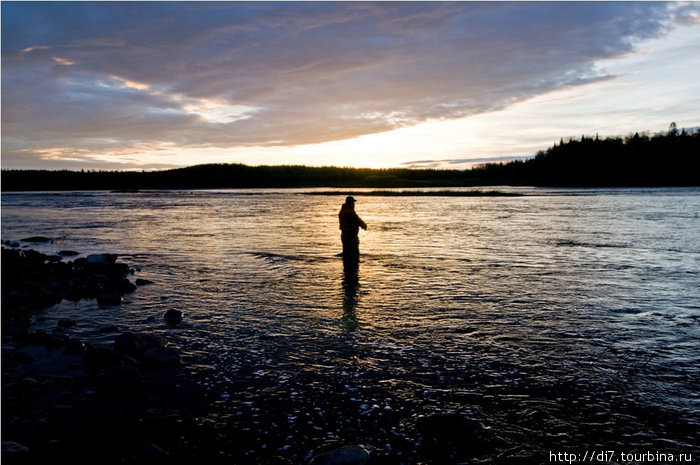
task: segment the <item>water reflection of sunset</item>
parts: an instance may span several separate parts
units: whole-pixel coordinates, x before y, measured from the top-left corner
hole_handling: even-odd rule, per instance
[[[468,412],[510,440],[529,449],[532,440],[556,444],[564,435],[576,445],[592,437],[603,443],[622,434],[640,441],[676,441],[679,429],[649,422],[641,406],[653,399],[654,416],[672,424],[695,410],[696,344],[697,258],[696,218],[690,213],[700,208],[695,190],[576,190],[576,196],[561,190],[519,189],[533,195],[518,197],[386,197],[357,194],[357,211],[369,227],[360,233],[361,260],[356,272],[343,268],[337,212],[346,195],[302,195],[297,191],[194,191],[112,194],[107,192],[3,195],[3,237],[16,238],[59,230],[72,232],[61,246],[87,253],[109,250],[140,270],[137,275],[155,282],[129,295],[118,309],[98,309],[94,302],[64,303],[46,313],[36,327],[51,331],[61,317],[79,321],[70,334],[109,344],[113,336],[99,331],[107,325],[163,334],[181,349],[191,371],[213,366],[198,377],[217,402],[215,421],[223,421],[227,431],[251,428],[266,442],[250,442],[260,458],[287,446],[308,450],[305,437],[292,434],[304,427],[286,417],[316,412],[308,441],[326,441],[328,433],[349,432],[360,442],[401,450],[412,431],[397,426],[440,412]],[[626,419],[623,423],[612,420],[610,432],[591,427],[601,407]],[[557,435],[542,435],[534,427],[544,420],[519,413],[525,410],[543,412]],[[169,309],[183,310],[185,318],[181,326],[167,326],[160,316]],[[275,418],[261,420],[256,408],[270,402],[291,408],[266,410]],[[634,360],[644,360],[644,379],[623,372]],[[277,438],[280,424],[290,428]],[[634,404],[620,402],[634,394]]]

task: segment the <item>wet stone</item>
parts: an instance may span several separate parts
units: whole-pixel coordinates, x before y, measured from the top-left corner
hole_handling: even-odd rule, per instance
[[[427,436],[458,437],[465,438],[472,438],[477,436],[484,432],[486,428],[483,424],[477,421],[458,414],[439,414],[420,418],[416,422],[416,428],[422,435]]]
[[[29,454],[29,449],[25,446],[19,443],[12,441],[2,441],[2,456],[5,458],[15,458],[23,456]]]
[[[51,256],[32,250],[18,250],[2,248],[3,293],[3,325],[14,324],[28,325],[31,315],[36,312],[50,307],[64,299],[75,301],[82,299],[97,299],[100,306],[111,306],[120,303],[124,294],[134,291],[137,287],[126,278],[131,271],[126,264],[115,263],[116,255],[110,254],[94,254],[88,259],[78,258],[71,262],[61,262],[63,255]]]
[[[127,332],[118,336],[115,341],[114,350],[136,357],[140,357],[147,352],[154,349],[166,347],[168,343],[165,339],[155,334]]]
[[[86,259],[88,263],[92,263],[106,265],[113,265],[116,261],[118,255],[112,254],[108,254],[92,254],[87,256]]]
[[[160,447],[152,443],[148,443],[150,444],[145,445],[141,451],[141,458],[151,460],[156,459],[156,460],[165,458],[169,456],[168,452],[167,452]]]
[[[123,300],[123,296],[118,293],[105,293],[97,296],[97,301],[100,306],[104,306],[106,307],[119,305]]]
[[[365,465],[369,459],[369,454],[363,447],[356,445],[342,447],[325,452],[313,457],[308,465]]]
[[[106,370],[101,376],[100,380],[103,386],[110,391],[123,396],[133,395],[139,392],[143,386],[143,379],[137,368],[130,366],[116,366]]]
[[[145,352],[142,357],[144,363],[155,365],[176,365],[180,363],[181,357],[178,351],[171,347],[159,347]]]
[[[44,236],[33,236],[25,238],[19,240],[22,242],[37,243],[45,243],[52,242],[52,239]]]
[[[183,318],[183,314],[182,312],[177,310],[171,309],[166,312],[163,318],[166,323],[171,324],[176,324],[181,322]]]
[[[68,250],[63,250],[58,252],[58,255],[62,257],[69,257],[79,255],[79,252]]]
[[[488,446],[483,434],[486,430],[485,426],[477,420],[471,419],[459,414],[445,413],[447,414],[438,414],[420,418],[416,421],[416,429],[423,440],[423,453],[439,462],[447,461],[457,457],[464,457],[477,455]]]
[[[88,343],[86,347],[84,357],[87,364],[92,367],[99,370],[106,369],[116,366],[121,366],[126,362],[128,363],[131,359],[125,357],[124,354],[119,353],[111,349],[102,347],[98,347]]]

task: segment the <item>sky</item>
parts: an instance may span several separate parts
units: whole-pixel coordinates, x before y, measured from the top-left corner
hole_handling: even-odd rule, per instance
[[[205,163],[294,164],[321,166],[468,168],[475,164],[529,157],[563,138],[585,135],[622,136],[638,131],[665,132],[673,120],[679,128],[700,126],[700,3],[684,2],[96,2],[3,2],[1,8],[2,149],[0,160],[3,169],[154,170]]]

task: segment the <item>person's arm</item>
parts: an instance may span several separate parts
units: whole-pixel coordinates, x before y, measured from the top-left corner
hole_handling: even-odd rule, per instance
[[[367,230],[367,226],[365,222],[356,214],[355,213],[356,219],[358,224],[362,229]]]

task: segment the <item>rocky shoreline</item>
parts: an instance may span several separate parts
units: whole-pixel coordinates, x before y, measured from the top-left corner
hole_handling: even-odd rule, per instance
[[[71,463],[157,463],[170,457],[163,438],[175,435],[204,403],[198,386],[181,373],[179,352],[165,339],[155,334],[127,332],[117,334],[111,348],[67,336],[65,330],[75,325],[76,321],[61,319],[53,331],[31,330],[31,317],[37,312],[47,309],[63,300],[95,299],[99,306],[118,306],[125,295],[150,282],[143,280],[130,281],[134,271],[111,254],[95,254],[69,261],[63,260],[80,254],[65,250],[54,256],[27,249],[19,249],[17,243],[4,243],[10,248],[2,247],[2,356],[3,432],[2,457],[4,463],[40,463],[60,457],[69,458]],[[23,242],[41,242],[47,238],[32,237]]]
[[[44,463],[57,460],[69,463],[137,464],[184,463],[308,464],[312,465],[415,464],[457,463],[494,447],[483,424],[457,414],[443,414],[421,418],[413,426],[418,443],[399,437],[383,451],[352,443],[312,439],[318,435],[312,422],[307,425],[309,436],[303,431],[281,426],[278,417],[288,418],[282,405],[274,407],[284,396],[272,395],[269,400],[271,410],[253,414],[249,421],[273,443],[288,440],[292,445],[271,450],[262,449],[251,455],[251,446],[263,439],[249,436],[256,430],[246,427],[246,417],[232,417],[217,410],[218,396],[203,389],[194,371],[183,365],[178,349],[161,336],[145,332],[118,331],[118,327],[104,328],[115,335],[112,345],[97,344],[69,336],[65,331],[79,322],[60,319],[53,331],[32,330],[31,315],[51,307],[62,300],[94,299],[99,306],[119,306],[124,295],[152,282],[137,279],[132,282],[134,271],[111,254],[96,254],[67,260],[80,254],[68,250],[50,255],[20,247],[18,243],[6,243],[2,250],[2,439],[2,460],[8,464]],[[180,310],[170,310],[162,317],[167,324],[177,324],[183,319]],[[387,415],[387,425],[375,425],[378,431],[393,431],[395,421]],[[47,238],[29,238],[25,242],[35,242]],[[265,400],[265,386],[257,396]],[[338,412],[345,411],[347,406],[337,405]],[[352,408],[345,413],[352,418]]]

